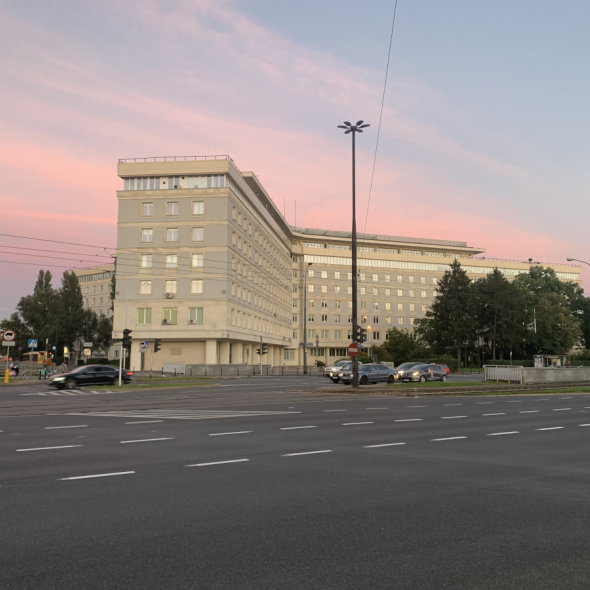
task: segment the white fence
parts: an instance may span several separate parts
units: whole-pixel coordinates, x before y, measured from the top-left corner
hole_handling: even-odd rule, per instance
[[[505,365],[484,365],[485,381],[506,382],[515,382],[521,384],[523,383],[523,366]]]
[[[185,375],[186,371],[186,365],[179,363],[164,363],[162,372],[166,374],[168,373],[172,374]]]

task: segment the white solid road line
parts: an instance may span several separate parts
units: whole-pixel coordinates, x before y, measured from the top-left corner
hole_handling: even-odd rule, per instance
[[[444,404],[444,406],[461,406],[464,404],[460,403],[455,403],[451,404]]]
[[[555,408],[557,409],[553,409],[553,411],[557,411],[572,410],[572,408]]]
[[[185,467],[193,467],[208,466],[226,464],[243,462],[247,462],[250,460],[248,459],[239,459],[235,460],[230,460],[214,462],[201,463],[197,464],[186,465]]]
[[[208,435],[211,436],[220,436],[229,435],[242,434],[251,433],[255,431],[235,431],[237,432],[233,432],[213,433]]]
[[[306,452],[294,453],[282,455],[283,457],[287,457],[304,455],[317,454],[326,453],[330,453],[333,451],[331,450],[320,450],[318,451],[312,451]]]
[[[558,399],[561,399],[563,400],[568,399],[573,399],[571,396],[569,397],[562,397]]]
[[[71,426],[59,426],[49,427],[45,427],[45,429],[58,429],[75,428],[88,427],[88,425],[73,425]]]
[[[487,414],[483,414],[483,416],[491,416],[506,415],[506,413],[491,413]]]
[[[173,440],[174,438],[175,437],[171,437],[169,438],[160,438],[146,439],[136,440],[120,441],[120,444],[136,443],[143,442],[164,441],[162,440]]]
[[[423,421],[423,419],[397,419],[399,420],[395,420],[395,422],[406,422],[419,421]]]
[[[522,403],[522,400],[507,400],[507,403]]]
[[[348,411],[345,409],[332,409],[328,410],[324,410],[324,412],[341,412]]]
[[[440,438],[435,439],[431,439],[432,442],[445,441],[462,439],[466,439],[468,437],[464,436],[460,436],[456,437]]]
[[[288,427],[284,427],[280,428],[280,430],[284,430],[301,429],[317,428],[317,426],[311,425],[309,426],[304,426]]]
[[[137,424],[156,423],[163,422],[163,420],[148,420],[146,421],[140,421],[126,422],[123,424],[130,425]]]
[[[443,419],[453,419],[462,418],[466,418],[469,416],[463,415],[459,416],[452,416],[440,417]]]
[[[415,405],[413,406],[406,406],[409,408],[424,408],[428,406],[423,405]]]
[[[540,399],[536,399],[533,401],[549,401],[549,398],[541,398]]]
[[[519,431],[509,431],[508,432],[504,432],[490,433],[486,435],[488,436],[498,436],[502,435],[519,434]]]
[[[521,411],[518,413],[537,413],[541,411],[538,410],[532,410],[528,411]]]
[[[551,430],[562,429],[565,427],[561,426],[556,426],[558,427],[553,427],[541,428],[535,429],[541,431]]]
[[[491,404],[495,403],[493,402],[477,402],[478,405]]]
[[[368,410],[386,410],[389,408],[385,407],[373,407],[369,408],[365,408]]]
[[[134,474],[136,471],[127,471],[125,472],[117,472],[102,474],[89,475],[83,476],[79,476],[63,478],[57,479],[63,481],[68,480],[76,480],[93,478],[97,478],[122,475],[130,474]]]
[[[343,423],[342,425],[344,426],[357,425],[374,424],[374,422],[358,422],[356,423]]]
[[[57,446],[49,447],[33,448],[21,449],[17,449],[17,452],[33,451],[44,450],[61,449],[68,448],[81,447],[84,445],[66,445],[64,446]]]
[[[364,448],[375,448],[393,446],[404,445],[407,443],[403,442],[398,442],[396,443],[389,443],[372,445],[368,445],[363,447]]]

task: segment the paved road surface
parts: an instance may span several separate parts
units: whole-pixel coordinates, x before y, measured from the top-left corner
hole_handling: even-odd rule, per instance
[[[0,494],[3,506],[0,545],[0,589],[126,588],[319,589],[582,589],[590,587],[588,486],[590,482],[590,396],[475,397],[459,398],[312,397],[295,394],[263,394],[253,403],[224,405],[121,409],[116,401],[90,413],[76,411],[55,415],[0,418]]]

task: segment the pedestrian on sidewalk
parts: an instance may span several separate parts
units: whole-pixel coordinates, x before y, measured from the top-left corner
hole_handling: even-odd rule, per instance
[[[62,373],[66,373],[68,372],[68,368],[64,360],[59,367],[59,372]]]

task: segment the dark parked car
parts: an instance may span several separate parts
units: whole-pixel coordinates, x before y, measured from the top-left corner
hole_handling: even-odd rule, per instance
[[[64,388],[69,389],[86,385],[117,384],[119,379],[119,369],[108,365],[87,365],[78,367],[70,372],[58,374],[50,380],[50,385],[60,389]],[[121,376],[124,383],[129,383],[132,379],[133,373],[124,369]]]
[[[417,365],[421,364],[423,363],[417,362],[407,362],[398,366],[395,370],[396,375],[395,376],[396,379],[401,380],[405,371]]]
[[[364,385],[370,383],[384,382],[393,383],[395,379],[395,371],[384,365],[378,364],[367,364],[365,365],[359,366],[359,384]],[[349,370],[340,372],[337,376],[342,380],[344,384],[350,384],[352,381],[352,368]]]
[[[411,382],[442,381],[447,381],[447,376],[446,371],[439,365],[434,365],[418,364],[405,370],[401,376],[398,372],[398,380],[400,379],[404,382]]]

